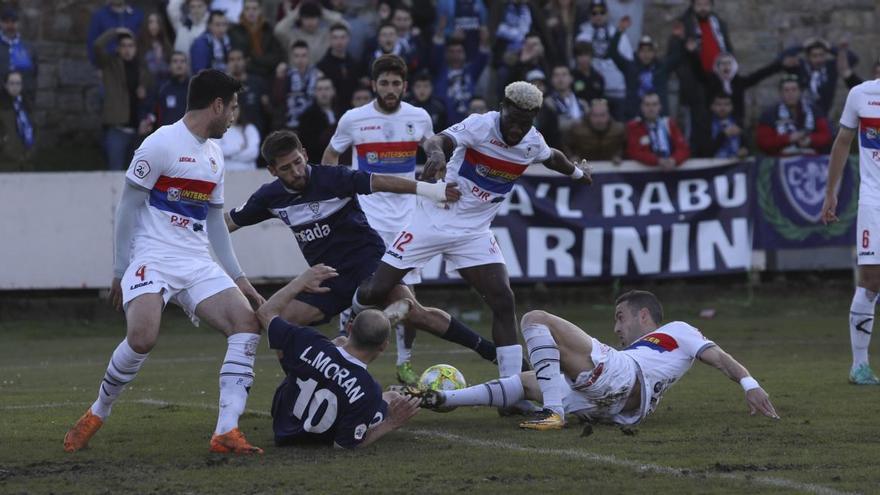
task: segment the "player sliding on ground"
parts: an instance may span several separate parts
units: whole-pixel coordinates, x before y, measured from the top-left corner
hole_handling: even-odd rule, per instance
[[[133,380],[157,342],[163,308],[170,300],[182,307],[197,325],[200,318],[227,336],[227,351],[220,369],[219,417],[210,445],[211,452],[262,453],[261,449],[250,445],[238,427],[254,377],[253,362],[260,337],[258,322],[248,302],[257,307],[264,301],[249,282],[238,264],[223,217],[224,161],[220,147],[212,140],[221,138],[233,121],[238,107],[237,94],[242,84],[224,73],[214,70],[203,70],[190,80],[186,114],[179,122],[161,128],[147,138],[134,154],[116,213],[114,278],[111,285],[111,298],[115,306],[125,310],[127,335],[114,351],[98,391],[97,399],[64,438],[64,450],[73,452],[84,448],[110,414],[113,404],[127,383]],[[211,258],[212,249],[220,265]]]
[[[570,322],[543,311],[531,311],[522,318],[522,332],[534,370],[460,390],[444,392],[409,388],[407,393],[421,398],[421,406],[427,408],[469,406],[487,406],[504,407],[524,398],[543,402],[545,408],[536,418],[520,422],[520,428],[538,430],[562,429],[565,425],[565,413],[573,414],[584,421],[622,425],[638,424],[654,411],[666,390],[683,376],[697,359],[716,368],[743,387],[751,414],[758,412],[775,419],[779,418],[767,394],[741,364],[689,324],[677,321],[660,326],[663,316],[661,303],[651,292],[630,290],[616,300],[614,331],[623,349],[617,350],[598,341]]]
[[[453,204],[418,199],[409,224],[398,235],[386,252],[373,276],[359,287],[352,305],[355,312],[365,307],[384,304],[391,291],[409,271],[420,268],[437,255],[443,255],[448,270],[456,270],[466,282],[478,292],[493,312],[492,335],[496,346],[499,375],[505,377],[518,374],[522,368],[522,349],[518,342],[514,299],[502,253],[490,228],[491,221],[519,178],[530,165],[540,163],[585,185],[592,181],[585,162],[575,166],[560,151],[550,148],[532,124],[542,104],[542,94],[534,85],[519,80],[506,86],[500,112],[471,116],[427,140],[424,145],[429,157],[422,177],[457,183],[462,193],[461,199]]]
[[[257,310],[257,316],[267,332],[270,347],[276,350],[286,376],[277,389],[272,404],[273,427],[276,445],[282,446],[312,443],[331,444],[345,448],[364,447],[404,424],[418,412],[418,399],[405,397],[395,392],[382,393],[381,387],[371,376],[365,368],[387,348],[391,329],[409,310],[409,303],[403,299],[383,311],[370,310],[359,313],[351,326],[348,339],[337,346],[313,328],[290,324],[278,315],[301,293],[322,294],[332,290],[321,283],[338,275],[334,269],[322,264],[310,268],[279,291]]]

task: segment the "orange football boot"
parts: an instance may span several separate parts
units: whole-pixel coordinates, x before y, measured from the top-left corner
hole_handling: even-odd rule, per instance
[[[89,408],[70,430],[66,433],[63,444],[65,451],[71,453],[85,448],[91,438],[103,424],[103,420],[98,416],[93,414]]]
[[[263,454],[263,449],[253,446],[249,444],[243,433],[237,428],[235,428],[224,434],[214,434],[211,439],[210,444],[210,451],[216,453],[254,454]]]

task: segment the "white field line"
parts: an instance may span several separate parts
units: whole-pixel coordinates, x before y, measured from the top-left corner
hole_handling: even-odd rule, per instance
[[[401,430],[403,433],[421,437],[452,441],[458,444],[498,451],[503,450],[563,458],[567,460],[575,459],[627,468],[637,472],[649,472],[676,477],[700,480],[711,478],[742,483],[752,483],[772,487],[819,495],[855,495],[855,493],[837,490],[820,485],[790,480],[783,478],[746,474],[722,473],[687,469],[629,460],[606,454],[599,454],[577,449],[566,449],[531,447],[509,442],[476,439],[438,430],[426,429]],[[219,408],[215,405],[206,403],[175,402],[146,398],[119,402],[164,407],[168,406],[185,407],[215,411]],[[73,406],[86,406],[92,404],[83,402],[66,402],[26,405],[8,405],[0,406],[0,410],[15,410],[53,408]],[[265,411],[247,409],[246,413],[269,418],[271,414]]]

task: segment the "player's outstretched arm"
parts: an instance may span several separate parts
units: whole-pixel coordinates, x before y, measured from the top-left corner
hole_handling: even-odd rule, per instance
[[[822,209],[821,220],[826,225],[837,221],[836,211],[837,207],[837,191],[849,153],[850,147],[855,134],[855,130],[841,125],[832,147],[828,172],[828,177],[825,197]]]
[[[437,134],[426,140],[421,144],[427,156],[427,160],[422,173],[423,180],[441,180],[445,178],[447,161],[452,154],[455,148],[455,143],[452,138],[442,133]]]
[[[335,269],[322,264],[319,264],[311,267],[295,278],[273,295],[257,309],[256,314],[263,329],[267,330],[272,319],[279,315],[284,307],[301,292],[322,293],[330,291],[330,288],[320,286],[323,281],[338,275]]]
[[[362,442],[358,444],[358,448],[363,448],[373,443],[383,436],[400,427],[411,419],[420,410],[419,405],[420,398],[414,397],[408,397],[392,392],[386,392],[386,399],[388,399],[388,417],[382,422],[368,430]]]
[[[325,165],[338,165],[341,153],[336,151],[332,146],[333,145],[328,144],[323,153],[320,164]]]
[[[121,310],[122,300],[121,279],[125,272],[129,263],[131,242],[139,209],[145,206],[149,194],[147,190],[126,181],[116,210],[114,236],[114,260],[113,279],[111,283],[110,299],[112,304],[117,310]]]
[[[742,386],[745,391],[745,397],[752,415],[758,412],[774,419],[780,418],[769,399],[769,395],[763,390],[755,379],[750,376],[748,370],[722,349],[716,345],[705,350],[700,354],[699,359],[703,362],[717,368],[729,378]]]
[[[239,289],[246,298],[254,310],[261,306],[265,301],[248,280],[239,264],[233,248],[222,205],[209,207],[206,222],[208,239],[219,263],[227,273],[235,282]]]
[[[224,213],[224,220],[226,224],[228,232],[230,233],[234,232],[240,228],[240,226],[238,225],[233,221],[229,212],[225,212],[227,213]]]
[[[551,147],[551,154],[548,159],[542,162],[544,166],[561,174],[569,176],[574,180],[588,185],[592,183],[591,170],[591,166],[587,164],[586,160],[582,160],[577,164],[570,162],[563,152]]]
[[[395,176],[379,174],[371,174],[371,192],[385,192],[401,194],[414,194],[425,197],[438,202],[454,202],[459,200],[461,196],[457,184],[444,182],[430,183],[421,181],[417,181]]]

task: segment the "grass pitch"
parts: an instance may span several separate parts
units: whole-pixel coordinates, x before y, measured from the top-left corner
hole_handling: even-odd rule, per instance
[[[261,346],[256,365],[257,379],[241,424],[251,442],[267,449],[263,457],[235,457],[208,454],[208,441],[216,420],[217,374],[225,348],[224,340],[211,330],[193,328],[177,311],[167,312],[159,344],[88,449],[72,455],[62,452],[62,435],[93,400],[109,356],[123,335],[122,320],[74,321],[59,319],[0,323],[0,493],[447,493],[465,490],[480,493],[568,493],[597,491],[615,493],[880,493],[880,470],[875,469],[880,442],[880,387],[854,387],[845,383],[850,360],[847,327],[849,288],[812,287],[809,291],[765,287],[752,299],[742,289],[719,292],[668,285],[655,290],[665,303],[668,318],[689,321],[744,363],[768,391],[783,419],[777,422],[761,417],[749,417],[740,387],[700,362],[666,394],[657,411],[632,433],[601,425],[585,438],[575,419],[566,430],[554,432],[519,431],[516,418],[499,418],[493,409],[463,408],[444,415],[424,410],[407,426],[363,451],[273,447],[268,408],[282,371],[268,348]],[[569,318],[606,343],[616,342],[611,333],[611,295],[596,290],[583,292],[577,300],[547,304],[520,302],[520,312],[538,306]],[[444,362],[458,366],[471,384],[496,377],[496,369],[470,352],[427,335],[418,336],[413,362],[417,369]],[[394,353],[393,348],[369,368],[382,384],[393,383]],[[717,309],[717,317],[705,321],[696,316],[705,306]],[[446,308],[442,292],[430,292],[428,302]],[[487,333],[487,314],[474,326]]]

